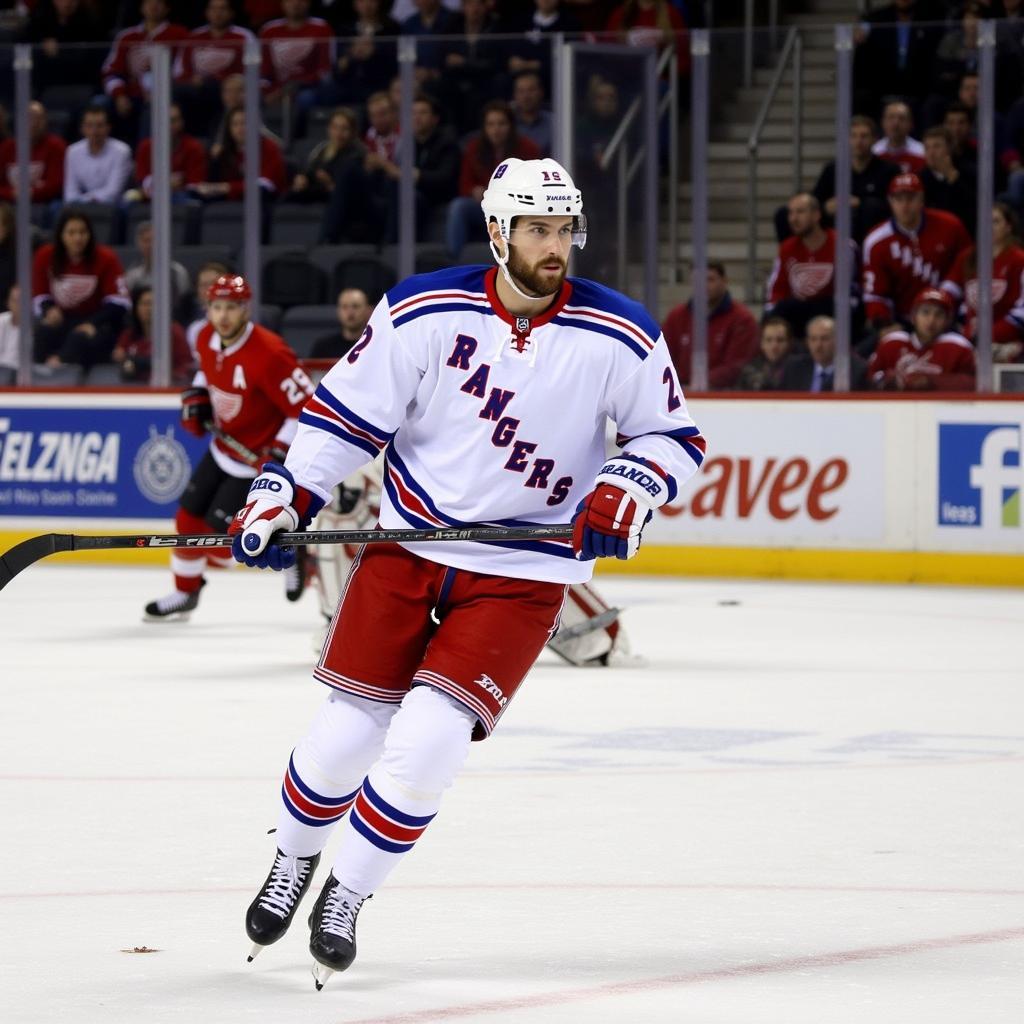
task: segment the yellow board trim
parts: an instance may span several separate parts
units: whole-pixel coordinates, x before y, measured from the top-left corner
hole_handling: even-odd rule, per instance
[[[643,547],[629,562],[606,558],[600,561],[599,572],[638,575],[768,578],[802,580],[837,580],[870,582],[959,584],[993,586],[1024,586],[1024,555],[938,552],[726,547],[690,547],[652,545]]]
[[[1024,555],[974,554],[934,552],[878,551],[736,547],[690,547],[646,544],[633,560],[600,559],[598,573],[687,577],[720,577],[908,583],[933,583],[1024,587]],[[66,553],[48,557],[46,561],[85,564],[169,565],[169,551],[156,549],[123,549]],[[0,531],[0,552],[43,531]]]

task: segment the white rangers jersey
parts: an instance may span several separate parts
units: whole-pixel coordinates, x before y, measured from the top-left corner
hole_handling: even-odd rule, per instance
[[[592,489],[605,457],[606,420],[616,423],[619,443],[629,452],[657,464],[669,479],[671,493],[696,472],[704,456],[704,441],[689,414],[663,338],[655,322],[640,304],[589,280],[568,279],[554,304],[536,319],[517,318],[504,309],[495,290],[497,267],[462,267],[409,278],[388,292],[377,306],[361,339],[325,376],[304,408],[286,463],[297,482],[328,501],[334,485],[383,450],[386,459],[380,524],[385,528],[549,525],[569,522],[579,501]],[[575,560],[569,541],[511,541],[498,543],[434,542],[409,545],[418,556],[457,568],[489,574],[565,583],[589,580],[594,563]]]

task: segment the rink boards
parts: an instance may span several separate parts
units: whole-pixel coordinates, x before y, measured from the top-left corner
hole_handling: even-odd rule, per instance
[[[651,574],[941,582],[1024,585],[1024,526],[1020,501],[1024,480],[1024,404],[1012,396],[985,399],[843,398],[829,396],[752,398],[717,395],[690,399],[691,412],[709,442],[706,464],[671,507],[662,508],[645,532],[641,554],[629,563],[602,562],[601,570]],[[7,391],[0,394],[0,549],[39,533],[170,532],[177,497],[205,446],[179,428],[177,393],[76,391]],[[166,553],[126,551],[92,557],[128,562],[166,562]]]

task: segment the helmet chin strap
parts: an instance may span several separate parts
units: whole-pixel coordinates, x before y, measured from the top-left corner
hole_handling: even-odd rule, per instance
[[[508,239],[503,239],[505,243],[505,257],[500,256],[493,237],[489,242],[492,254],[501,270],[506,281],[516,294],[529,301],[539,302],[551,297],[530,295],[521,290],[514,280],[507,267],[510,252],[510,244]]]

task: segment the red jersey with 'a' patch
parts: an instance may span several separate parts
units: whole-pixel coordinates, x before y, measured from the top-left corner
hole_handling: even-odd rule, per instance
[[[299,413],[313,391],[312,383],[299,365],[295,353],[279,335],[259,325],[250,322],[237,340],[225,347],[212,324],[208,323],[201,329],[196,340],[196,351],[199,367],[194,383],[209,390],[216,425],[226,434],[256,453],[276,440],[288,445],[294,435]],[[252,467],[242,463],[225,442],[216,437],[212,443],[214,457],[220,466],[233,475],[253,476]]]

